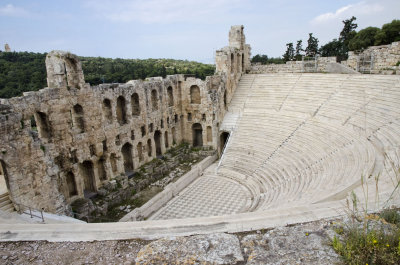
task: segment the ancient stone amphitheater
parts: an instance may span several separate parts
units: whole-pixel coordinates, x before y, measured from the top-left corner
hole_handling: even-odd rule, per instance
[[[400,179],[399,171],[400,139],[400,75],[364,75],[333,62],[334,69],[353,74],[331,73],[304,73],[262,73],[254,74],[248,61],[250,48],[244,44],[243,26],[231,28],[230,46],[218,51],[216,56],[217,74],[203,82],[193,78],[178,77],[183,89],[174,96],[180,97],[178,114],[182,123],[176,137],[178,142],[185,140],[194,145],[208,145],[218,150],[219,159],[206,168],[196,168],[198,175],[178,192],[173,187],[169,191],[171,199],[159,198],[159,207],[153,208],[145,221],[134,221],[139,213],[127,215],[126,222],[95,224],[0,224],[0,240],[38,240],[63,241],[144,238],[208,233],[245,231],[315,220],[342,215],[353,205],[350,197],[357,196],[359,207],[371,211],[394,205],[400,205],[398,187]],[[201,103],[193,103],[192,87],[196,84],[201,90]],[[108,90],[103,86],[94,93],[124,93],[121,87]],[[23,196],[15,186],[9,188],[10,193],[14,192],[14,201]],[[138,158],[141,154],[134,152],[132,156],[135,166],[145,162]],[[7,162],[9,150],[0,157],[4,168],[12,162]],[[126,164],[126,154],[116,166],[123,169]],[[165,152],[165,147],[160,151],[148,153],[148,161],[158,152]],[[88,160],[78,154],[78,162],[83,163]],[[203,135],[201,128],[210,127]],[[156,141],[150,148],[156,149],[158,145]],[[77,196],[83,196],[83,191],[77,191]],[[96,140],[101,143],[104,139],[100,137]],[[9,183],[12,177],[8,169]],[[98,95],[100,106],[103,99]],[[117,140],[125,141],[123,135]],[[105,168],[111,172],[112,165]],[[332,69],[331,65],[322,69]],[[149,98],[153,95],[149,88]],[[64,201],[69,202],[67,194]]]

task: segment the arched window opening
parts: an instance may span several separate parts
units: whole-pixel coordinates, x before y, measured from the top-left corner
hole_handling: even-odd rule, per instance
[[[165,131],[164,136],[165,147],[168,148],[169,146],[168,135],[168,131]]]
[[[191,104],[201,104],[201,100],[200,89],[197,85],[194,85],[190,87],[190,92]]]
[[[134,116],[136,116],[140,114],[140,108],[139,97],[137,93],[135,93],[131,96],[131,100],[132,114]]]
[[[117,110],[116,108],[117,119],[120,125],[126,124],[127,123],[126,112],[126,102],[124,97],[123,96],[119,96],[117,99]]]
[[[107,98],[103,100],[103,112],[105,120],[109,122],[110,123],[112,123],[112,108],[111,101]]]
[[[174,126],[171,130],[172,132],[173,143],[171,144],[175,145],[177,143],[176,138],[176,130]]]
[[[68,190],[69,197],[70,197],[74,196],[78,194],[77,191],[75,177],[73,173],[72,172],[68,172],[66,178],[66,179]]]
[[[154,137],[155,144],[156,150],[156,156],[160,156],[162,155],[161,142],[161,133],[158,129],[156,132],[155,130]]]
[[[140,141],[137,145],[137,149],[139,160],[140,162],[144,160],[143,153],[143,146],[141,142]]]
[[[152,146],[151,139],[148,139],[147,144],[147,152],[149,157],[153,156],[152,155]]]
[[[39,128],[39,134],[41,138],[51,138],[52,134],[48,118],[46,114],[42,112],[37,112],[35,115],[35,117],[36,123]]]
[[[170,85],[167,89],[168,101],[168,106],[173,106],[174,104],[173,89]]]
[[[224,108],[227,109],[227,94],[225,89],[223,101],[224,101]]]
[[[241,64],[241,58],[240,54],[237,54],[237,65],[236,63],[237,67],[237,72],[239,73],[240,72]]]
[[[104,156],[101,156],[99,160],[98,161],[97,169],[98,171],[99,179],[103,181],[103,180],[107,180],[107,173],[105,163],[106,165],[106,160]]]
[[[231,65],[231,73],[234,73],[234,55],[232,52],[231,57],[230,63]]]
[[[85,198],[89,198],[93,197],[96,190],[95,180],[93,168],[93,164],[92,162],[87,160],[80,164],[80,173],[83,178],[84,182],[84,194]]]
[[[224,151],[224,147],[225,148],[229,138],[230,134],[227,132],[222,132],[220,135],[220,145],[221,155]]]
[[[80,133],[83,133],[84,131],[84,126],[85,128],[84,121],[84,114],[82,106],[78,104],[75,104],[73,108],[74,126],[78,129]]]
[[[124,169],[126,174],[132,172],[134,168],[133,162],[132,149],[132,145],[129,143],[125,143],[122,147],[122,149],[121,150],[124,162]]]
[[[151,99],[152,107],[152,111],[154,111],[158,110],[158,101],[157,90],[155,89],[154,88],[151,92]]]
[[[207,126],[207,141],[208,143],[212,142],[212,128],[211,126]]]
[[[242,54],[241,58],[242,56],[242,72],[243,72],[245,68],[244,63],[244,54]]]
[[[198,123],[194,123],[192,127],[192,134],[193,146],[195,147],[199,147],[203,146],[203,139],[202,128],[201,124]]]

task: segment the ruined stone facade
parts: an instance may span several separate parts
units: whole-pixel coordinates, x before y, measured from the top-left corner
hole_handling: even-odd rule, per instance
[[[394,42],[388,45],[374,46],[369,47],[365,50],[360,53],[349,52],[349,56],[347,61],[341,63],[352,68],[355,70],[362,72],[375,74],[387,70],[399,70],[399,67],[395,65],[400,61],[400,42]]]
[[[78,57],[67,52],[51,51],[46,58],[47,79],[48,87],[36,92],[26,92],[23,96],[9,99],[0,99],[0,160],[10,198],[17,209],[20,204],[55,213],[68,213],[70,203],[76,199],[92,195],[100,187],[119,174],[132,174],[138,167],[164,153],[171,147],[184,141],[188,142],[195,146],[209,146],[217,149],[219,127],[242,73],[250,68],[250,47],[246,45],[242,26],[233,26],[229,34],[229,45],[216,53],[217,75],[207,77],[205,81],[183,75],[170,75],[165,78],[155,77],[144,81],[135,80],[122,84],[104,84],[95,86],[85,83],[84,76]]]

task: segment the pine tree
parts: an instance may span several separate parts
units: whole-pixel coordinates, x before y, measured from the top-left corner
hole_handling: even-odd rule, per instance
[[[287,48],[287,49],[284,55],[283,56],[284,61],[290,61],[294,59],[294,52],[293,43],[288,43],[286,44]]]
[[[297,61],[300,60],[301,60],[303,54],[301,53],[304,51],[302,47],[302,40],[298,40],[296,45],[295,58]]]
[[[318,44],[319,40],[311,35],[314,33],[309,33],[309,38],[307,42],[308,44],[307,48],[305,49],[306,55],[306,56],[311,57],[313,57],[317,55],[318,51]]]

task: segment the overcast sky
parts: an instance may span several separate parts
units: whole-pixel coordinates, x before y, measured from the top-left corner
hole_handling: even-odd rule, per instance
[[[13,51],[48,52],[56,49],[66,50],[81,56],[98,56],[116,58],[168,58],[193,60],[212,63],[215,50],[227,45],[230,25],[245,25],[246,42],[252,45],[252,55],[260,53],[276,57],[284,54],[286,42],[295,42],[300,39],[305,43],[311,31],[320,41],[320,45],[337,38],[342,27],[342,20],[355,16],[360,29],[369,26],[380,26],[395,19],[400,19],[400,0],[367,0],[363,1],[331,0],[177,0],[70,0],[66,1],[62,0],[0,0],[0,49],[4,51],[4,44],[8,43]]]

